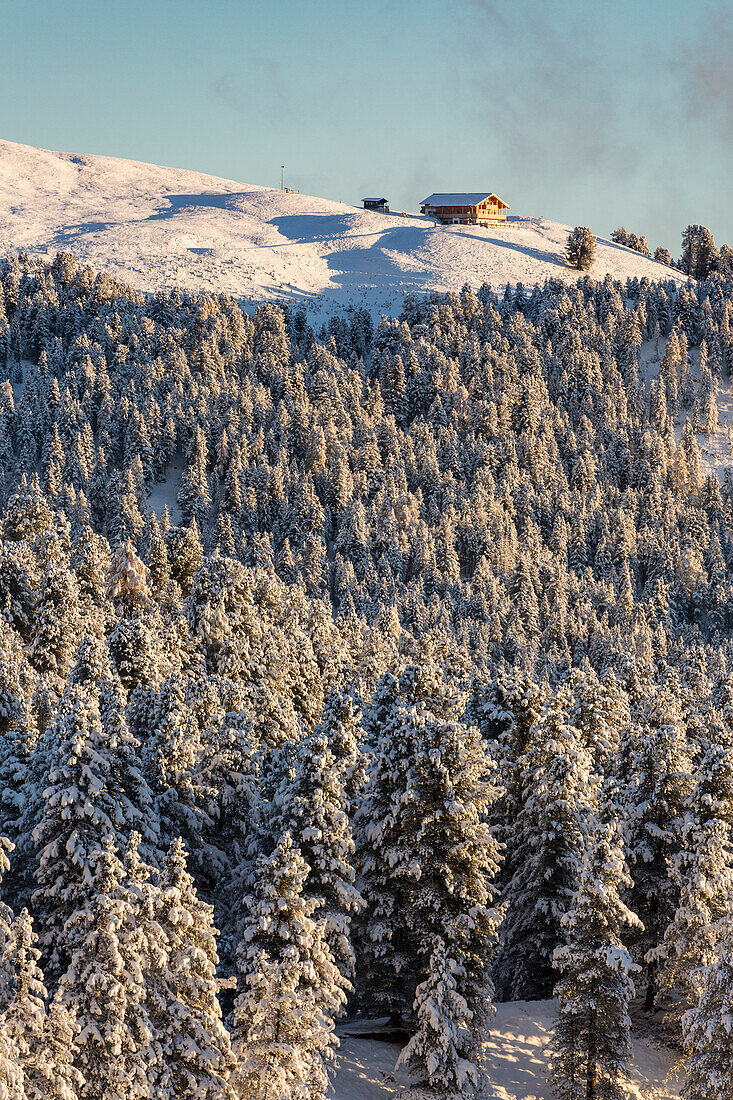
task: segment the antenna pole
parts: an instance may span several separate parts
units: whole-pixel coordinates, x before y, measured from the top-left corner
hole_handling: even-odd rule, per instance
[[[281,183],[280,190],[282,191],[284,188],[284,165],[281,165]]]

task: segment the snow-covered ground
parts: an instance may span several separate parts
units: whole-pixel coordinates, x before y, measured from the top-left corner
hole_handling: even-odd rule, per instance
[[[160,519],[166,506],[168,510],[170,521],[176,525],[181,522],[181,511],[177,501],[177,496],[183,471],[185,467],[185,460],[182,455],[176,454],[168,467],[166,479],[163,483],[155,483],[150,491],[147,502],[148,508]]]
[[[298,301],[321,316],[350,307],[367,307],[373,314],[398,312],[404,293],[457,290],[466,283],[476,287],[486,281],[498,290],[519,280],[530,286],[549,277],[578,278],[562,259],[568,226],[526,215],[503,227],[438,226],[422,216],[379,215],[334,201],[244,184],[194,172],[106,157],[53,152],[0,140],[0,254],[21,249],[37,252],[71,250],[83,261],[145,290],[177,285],[201,292],[224,291],[240,299]],[[674,271],[613,242],[600,240],[591,276],[670,278]],[[436,181],[425,180],[426,194]]]
[[[551,1093],[546,1087],[547,1047],[556,1014],[556,1003],[552,1001],[512,1002],[498,1005],[495,1020],[484,1048],[486,1097],[492,1100],[523,1100],[530,1096],[549,1100]],[[407,1082],[403,1071],[390,1081],[400,1047],[379,1041],[343,1036],[330,1091],[333,1100],[382,1100],[399,1095],[399,1087]],[[674,1077],[668,1080],[674,1061],[673,1051],[651,1038],[634,1034],[633,1059],[629,1069],[629,1100],[666,1100],[678,1096],[680,1082]]]

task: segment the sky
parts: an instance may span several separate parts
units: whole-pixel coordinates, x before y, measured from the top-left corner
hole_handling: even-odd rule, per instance
[[[733,0],[371,0],[28,0],[0,0],[0,138],[58,150],[112,155],[202,171],[244,183],[278,186],[283,162],[286,184],[307,193],[358,204],[364,195],[386,195],[394,210],[413,210],[432,191],[495,191],[509,203],[512,213],[587,225],[603,236],[620,224],[679,255],[681,230],[691,221],[707,224],[719,242],[733,240]]]

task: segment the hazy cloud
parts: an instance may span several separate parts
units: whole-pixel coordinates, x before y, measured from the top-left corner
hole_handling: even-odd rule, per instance
[[[286,80],[275,62],[261,61],[254,65],[249,65],[246,71],[237,76],[230,72],[224,72],[208,84],[208,93],[215,101],[244,118],[251,118],[254,111],[273,117],[279,117],[292,106],[292,99]]]
[[[516,169],[560,176],[592,174],[602,169],[617,179],[631,175],[637,168],[640,154],[639,140],[625,127],[624,104],[617,92],[631,66],[630,59],[607,58],[593,18],[571,24],[560,7],[532,0],[516,0],[511,4],[493,0],[470,0],[463,15],[466,21],[480,19],[480,43],[473,46],[474,65],[473,84],[478,115],[485,114],[487,105],[494,107],[489,113],[493,141],[500,146],[504,162]]]
[[[678,67],[682,76],[688,117],[702,126],[716,129],[726,142],[733,140],[733,13],[719,4],[710,4],[703,13],[703,19],[697,21],[698,32],[696,40],[682,49],[680,57],[671,61],[672,65]]]

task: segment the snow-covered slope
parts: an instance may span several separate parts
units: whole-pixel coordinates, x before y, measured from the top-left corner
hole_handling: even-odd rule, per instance
[[[458,289],[467,282],[475,287],[486,281],[497,289],[520,280],[529,286],[550,276],[577,277],[561,260],[568,227],[539,218],[523,217],[504,228],[440,227],[422,216],[375,215],[341,203],[234,182],[194,172],[106,157],[52,152],[0,140],[0,254],[19,249],[48,251],[71,250],[83,261],[122,278],[141,290],[178,285],[201,292],[223,291],[245,299],[299,301],[324,314],[350,306],[365,306],[375,313],[398,310],[405,292]],[[600,241],[592,276],[670,278],[671,270],[609,241]]]
[[[718,379],[717,399],[718,423],[716,430],[694,432],[699,450],[703,475],[713,474],[721,480],[733,463],[733,381],[724,370]],[[659,375],[666,344],[664,337],[643,343],[640,362],[641,376],[649,393],[651,382]],[[693,413],[690,405],[682,404],[674,425],[675,440],[679,443],[685,424]],[[700,383],[699,363],[700,349],[694,348],[689,352],[692,368],[691,373],[696,385]]]
[[[548,1062],[547,1048],[556,1015],[556,1003],[552,1001],[499,1003],[489,1037],[484,1045],[485,1095],[493,1100],[524,1100],[528,1097],[548,1098],[552,1095],[546,1085]],[[343,1035],[329,1094],[335,1100],[382,1100],[399,1095],[399,1087],[407,1082],[403,1071],[390,1081],[399,1048],[383,1042]],[[672,1051],[652,1038],[641,1035],[637,1023],[633,1045],[633,1058],[629,1068],[629,1100],[670,1100],[678,1096],[680,1081],[670,1073],[675,1059]]]

